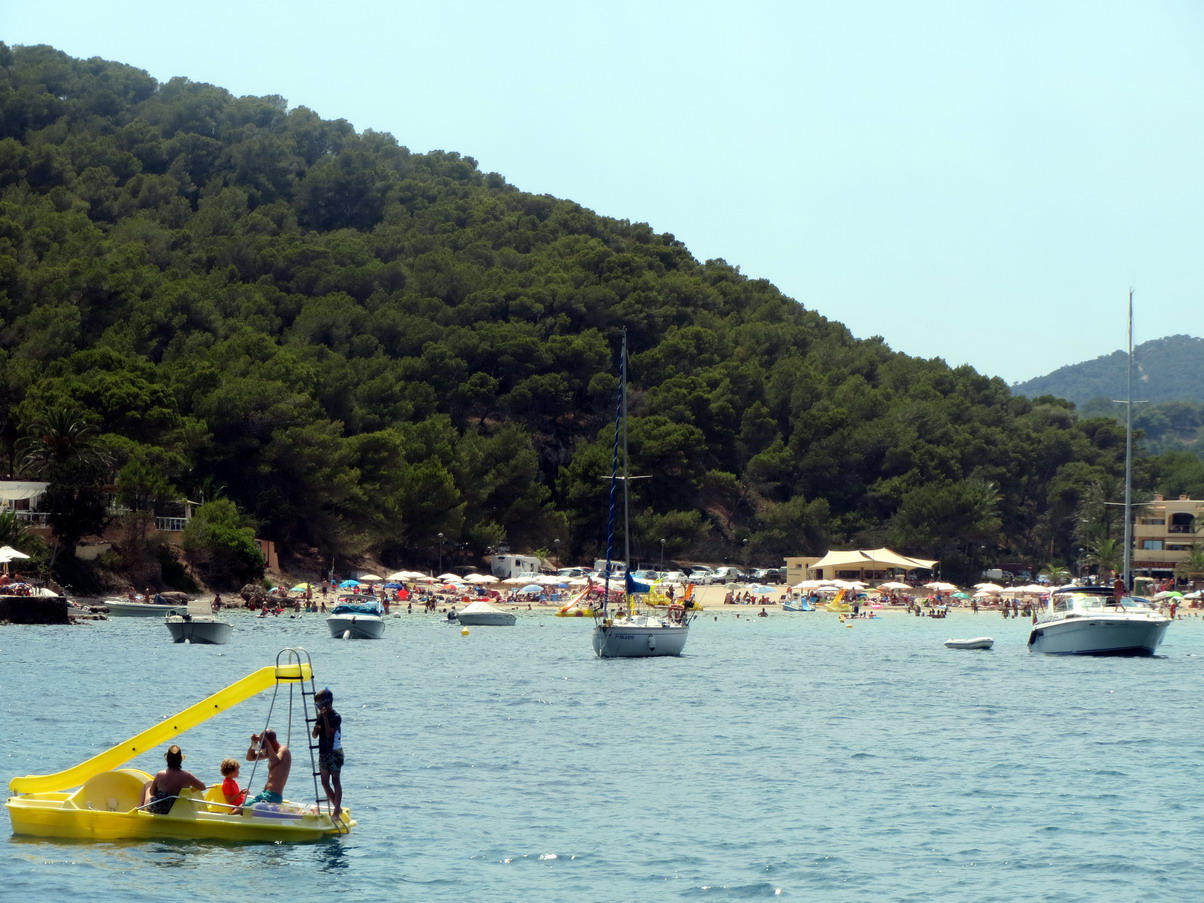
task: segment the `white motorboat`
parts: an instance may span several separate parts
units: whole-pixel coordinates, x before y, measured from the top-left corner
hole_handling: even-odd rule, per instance
[[[357,601],[339,601],[325,620],[333,638],[358,639],[377,639],[382,637],[385,629],[384,610],[380,602],[372,597]]]
[[[207,644],[220,645],[228,642],[232,634],[232,624],[207,615],[201,616],[192,616],[186,613],[182,615],[171,615],[165,618],[165,623],[174,643]]]
[[[460,624],[464,626],[513,626],[516,622],[515,614],[498,608],[484,600],[478,600],[469,604],[456,615]]]
[[[1031,629],[1028,645],[1031,652],[1066,655],[1110,655],[1147,656],[1154,655],[1170,623],[1170,619],[1146,600],[1132,596],[1115,597],[1110,586],[1063,586],[1052,591],[1044,611],[1038,615]]]
[[[1134,363],[1133,348],[1133,294],[1130,290],[1128,318],[1128,355],[1124,505],[1123,571],[1115,587],[1098,585],[1066,586],[1053,590],[1047,600],[1044,612],[1036,615],[1028,642],[1030,651],[1057,655],[1134,656],[1152,656],[1161,642],[1171,621],[1147,600],[1125,594],[1132,585],[1132,459],[1133,427],[1132,423]]]
[[[663,613],[640,613],[639,598],[652,592],[650,585],[637,582],[628,570],[624,575],[624,600],[626,611],[613,614],[610,609],[610,582],[615,571],[613,549],[619,483],[623,488],[622,502],[625,562],[631,562],[628,485],[632,478],[628,472],[626,421],[627,406],[626,397],[627,345],[624,331],[620,357],[620,370],[610,485],[606,556],[600,607],[594,609],[595,625],[592,642],[595,653],[601,658],[619,658],[681,655],[687,641],[690,622],[693,618],[681,604],[670,604]]]
[[[161,602],[136,601],[112,599],[107,599],[101,604],[108,609],[110,615],[116,617],[149,617],[164,618],[165,616],[186,614],[188,610],[188,603],[178,604],[172,604]]]
[[[947,639],[944,644],[947,648],[960,649],[985,650],[991,649],[993,645],[993,638],[987,637],[974,637],[976,638]]]

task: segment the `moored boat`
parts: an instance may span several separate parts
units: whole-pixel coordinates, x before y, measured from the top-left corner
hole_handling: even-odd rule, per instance
[[[1044,611],[1038,614],[1030,632],[1028,646],[1031,652],[1061,655],[1123,656],[1153,656],[1162,641],[1171,620],[1145,599],[1129,596],[1117,597],[1111,587],[1095,585],[1059,587],[1051,592]]]
[[[177,604],[161,602],[123,600],[116,599],[105,599],[102,604],[113,617],[152,617],[161,618],[171,615],[182,615],[188,612],[187,603]]]
[[[498,608],[484,600],[477,600],[467,605],[464,609],[458,612],[457,617],[460,624],[464,626],[513,626],[516,622],[516,614]]]
[[[186,612],[181,615],[170,615],[165,618],[165,623],[174,643],[209,644],[218,645],[227,643],[232,635],[232,623],[209,616],[192,616]]]
[[[974,637],[976,638],[947,639],[944,644],[947,648],[960,649],[983,650],[990,650],[993,646],[993,638],[987,637]]]
[[[594,651],[600,658],[622,658],[682,655],[694,613],[688,613],[683,605],[673,603],[665,611],[640,612],[640,604],[651,592],[651,586],[635,580],[630,571],[624,571],[624,607],[613,614],[609,583],[615,576],[613,548],[618,487],[622,483],[624,555],[624,563],[631,560],[628,486],[632,478],[629,473],[626,434],[626,400],[627,346],[624,332],[620,355],[620,370],[610,485],[606,559],[602,574],[601,604],[594,611],[595,625],[592,641]]]
[[[333,638],[356,639],[377,639],[382,637],[385,629],[384,608],[375,598],[369,597],[353,601],[339,600],[326,619],[326,623]]]

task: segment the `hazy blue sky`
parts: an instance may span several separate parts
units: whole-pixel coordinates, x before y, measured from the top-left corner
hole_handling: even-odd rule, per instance
[[[441,148],[469,155],[522,190],[568,198],[607,216],[644,222],[683,241],[700,260],[720,257],[864,337],[880,335],[897,351],[963,363],[1013,383],[1125,347],[1127,291],[1136,289],[1135,342],[1177,333],[1198,335],[1204,265],[1204,3],[1187,0],[898,0],[688,0],[518,0],[282,2],[213,0],[200,3],[41,1],[9,4],[0,17],[0,39],[13,45],[46,43],[77,57],[101,57],[142,68],[161,81],[181,75],[244,95],[278,94],[325,117],[388,133],[416,152]]]

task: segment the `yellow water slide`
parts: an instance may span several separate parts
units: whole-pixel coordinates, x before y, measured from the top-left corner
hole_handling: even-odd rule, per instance
[[[294,662],[260,669],[175,715],[82,763],[54,774],[21,776],[11,779],[9,787],[15,793],[34,793],[62,791],[79,786],[94,775],[115,769],[137,756],[163,743],[271,687],[278,681],[306,681],[313,678],[310,664]]]

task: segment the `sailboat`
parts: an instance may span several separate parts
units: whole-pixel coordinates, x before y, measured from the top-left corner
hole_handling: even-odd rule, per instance
[[[630,562],[629,496],[628,485],[633,478],[628,471],[626,416],[627,338],[624,330],[620,356],[619,380],[610,484],[606,560],[601,604],[594,609],[595,625],[593,636],[593,649],[600,658],[620,658],[680,655],[684,649],[693,616],[681,605],[671,605],[666,609],[644,612],[639,609],[639,598],[651,592],[651,587],[638,581],[624,568],[624,590],[621,603],[612,602],[610,582],[615,572],[614,541],[618,487],[622,485],[624,562]]]
[[[1132,472],[1133,294],[1130,290],[1128,317],[1128,356],[1125,476],[1123,589],[1099,585],[1071,586],[1058,587],[1051,592],[1043,612],[1035,616],[1028,643],[1031,652],[1066,655],[1121,656],[1153,656],[1170,624],[1169,618],[1145,600],[1128,595],[1132,582]]]

